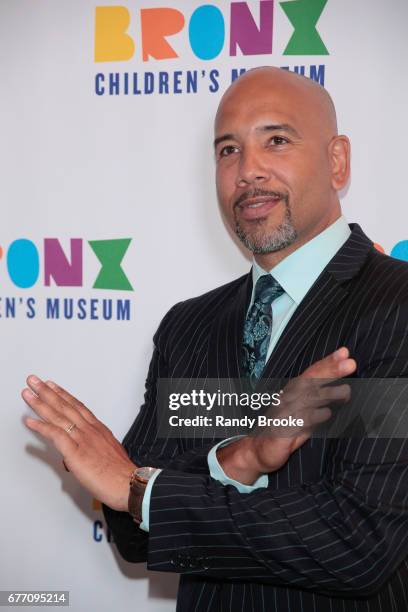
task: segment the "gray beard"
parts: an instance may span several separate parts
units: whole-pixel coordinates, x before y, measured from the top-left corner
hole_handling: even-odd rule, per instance
[[[254,230],[250,233],[244,231],[239,222],[238,218],[235,219],[236,223],[235,230],[236,234],[243,244],[254,254],[266,254],[278,251],[292,244],[297,238],[297,232],[293,224],[290,208],[286,204],[285,216],[284,221],[267,236],[262,230],[263,220],[253,223]]]

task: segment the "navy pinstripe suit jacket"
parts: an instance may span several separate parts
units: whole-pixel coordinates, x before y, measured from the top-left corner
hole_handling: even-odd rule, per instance
[[[251,273],[202,296],[175,305],[164,318],[154,338],[155,348],[146,383],[145,402],[123,442],[134,463],[164,468],[152,488],[149,535],[138,528],[127,514],[103,508],[120,554],[130,562],[146,561],[148,569],[181,573],[177,610],[181,612],[249,611],[309,612],[408,612],[408,442],[404,439],[311,439],[303,445],[279,471],[269,474],[269,487],[242,495],[233,487],[223,485],[209,477],[207,454],[214,441],[198,439],[158,439],[156,429],[156,382],[158,378],[239,377],[241,333],[251,289]],[[265,367],[264,377],[294,377],[341,345],[346,345],[358,363],[357,377],[408,377],[408,264],[378,253],[358,225],[351,225],[351,235],[319,277],[291,318]]]

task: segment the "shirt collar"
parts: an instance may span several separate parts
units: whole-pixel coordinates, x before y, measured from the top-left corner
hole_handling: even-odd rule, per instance
[[[307,243],[303,245],[280,262],[269,272],[278,282],[296,304],[300,303],[325,267],[348,238],[351,232],[347,222],[344,216],[340,216],[336,221]],[[260,276],[268,273],[259,266],[254,259],[252,271],[253,289]]]

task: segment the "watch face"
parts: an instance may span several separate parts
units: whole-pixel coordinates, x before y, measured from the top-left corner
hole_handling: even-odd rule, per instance
[[[136,472],[137,476],[142,479],[148,481],[155,472],[156,472],[157,468],[151,467],[141,467],[136,470]]]

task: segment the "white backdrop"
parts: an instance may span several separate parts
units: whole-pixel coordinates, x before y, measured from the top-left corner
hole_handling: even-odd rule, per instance
[[[130,18],[128,33],[135,42],[135,55],[126,61],[94,61],[96,3],[90,0],[0,0],[0,167],[1,222],[0,243],[0,315],[2,387],[1,468],[1,589],[70,589],[72,610],[133,610],[137,602],[145,612],[173,611],[178,576],[148,573],[143,564],[131,565],[119,559],[114,544],[107,541],[103,515],[63,469],[59,456],[23,426],[22,417],[27,411],[19,395],[29,372],[55,380],[79,397],[121,438],[138,412],[152,346],[151,338],[162,316],[173,303],[220,285],[247,271],[250,265],[224,228],[216,203],[212,147],[212,119],[222,91],[230,82],[231,69],[268,64],[293,67],[324,66],[325,84],[336,102],[340,131],[349,135],[352,143],[352,180],[342,200],[346,218],[360,223],[368,235],[390,253],[395,244],[408,239],[405,198],[408,89],[406,76],[408,7],[405,0],[328,0],[317,27],[329,55],[283,55],[294,28],[278,1],[273,4],[273,51],[268,54],[229,56],[230,1],[212,1],[225,18],[225,46],[213,60],[198,59],[190,47],[188,32],[189,18],[202,3],[192,0],[111,2],[106,4],[125,7]],[[95,74],[134,74],[168,72],[171,83],[176,71],[206,71],[206,77],[199,77],[198,93],[169,93],[96,95]],[[142,61],[140,9],[162,6],[178,9],[187,21],[182,31],[167,39],[179,57]],[[71,238],[82,239],[83,275],[81,286],[46,285],[44,279],[44,238],[57,238],[69,261]],[[132,240],[121,265],[134,290],[92,288],[101,266],[88,242],[123,238]],[[46,298],[81,300],[86,307],[86,318],[46,318]],[[129,300],[130,320],[105,320],[100,316],[102,299],[111,299],[115,311],[118,300]],[[39,279],[26,288],[20,286],[34,264],[36,251],[39,257]],[[219,91],[209,92],[208,71],[218,70]],[[23,257],[20,240],[28,240],[34,255]],[[246,3],[259,24],[259,1]],[[99,316],[90,318],[90,299]],[[299,5],[310,0],[291,0]]]

